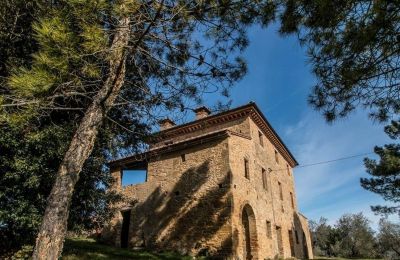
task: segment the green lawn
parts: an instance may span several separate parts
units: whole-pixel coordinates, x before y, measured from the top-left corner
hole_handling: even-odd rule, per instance
[[[108,259],[118,260],[125,259],[167,259],[171,260],[175,259],[180,260],[188,259],[188,260],[193,258],[187,256],[185,257],[181,256],[171,253],[166,253],[158,254],[141,251],[133,251],[131,250],[118,248],[97,243],[94,239],[78,238],[74,238],[72,239],[67,239],[65,243],[64,249],[62,255],[62,260],[77,260],[86,259],[95,260],[99,259],[103,260]]]
[[[349,259],[354,260],[378,260],[380,259],[375,259],[359,258],[348,258],[332,257],[327,257],[317,256],[313,259],[316,260],[351,260]]]
[[[131,259],[147,259],[188,260],[193,258],[186,256],[181,256],[176,254],[170,253],[163,253],[159,254],[142,251],[135,251],[127,249],[123,249],[97,243],[94,239],[82,238],[70,238],[66,240],[62,256],[62,260],[103,260],[108,259],[112,260]],[[315,257],[315,260],[347,260],[349,259],[341,258]],[[369,260],[367,259],[350,259],[353,260]],[[207,259],[205,258],[195,258],[198,259]]]

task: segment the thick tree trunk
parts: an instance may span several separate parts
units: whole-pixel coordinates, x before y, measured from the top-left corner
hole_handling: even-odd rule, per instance
[[[79,175],[84,163],[92,151],[100,127],[108,110],[115,100],[124,82],[126,57],[125,50],[128,44],[130,29],[130,19],[126,17],[121,19],[111,46],[109,75],[102,87],[102,88],[94,98],[93,102],[86,112],[72,140],[59,168],[53,188],[49,197],[39,233],[36,240],[36,244],[32,259],[58,259],[62,251],[65,236],[67,229],[67,223],[69,212],[69,208],[75,185],[79,179]]]

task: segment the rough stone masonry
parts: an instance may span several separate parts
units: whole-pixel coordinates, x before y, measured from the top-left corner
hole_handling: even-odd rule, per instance
[[[295,159],[255,104],[251,103],[213,116],[205,106],[195,110],[197,120],[181,125],[175,125],[169,118],[160,122],[160,132],[154,134],[149,144],[150,148],[148,152],[110,162],[109,165],[116,184],[111,188],[123,194],[124,200],[116,206],[115,215],[102,232],[103,239],[121,247],[138,248],[159,251],[175,251],[182,254],[210,256],[224,259],[313,258],[310,235],[307,220],[298,210],[292,169],[298,164]],[[122,186],[121,181],[125,170],[146,170],[147,174],[145,183]]]

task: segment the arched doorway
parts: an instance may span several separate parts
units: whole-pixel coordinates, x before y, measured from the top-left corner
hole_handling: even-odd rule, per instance
[[[257,240],[256,221],[254,212],[250,205],[246,204],[243,208],[242,213],[242,220],[244,239],[243,238],[244,248],[244,259],[257,259],[257,257],[258,245]]]

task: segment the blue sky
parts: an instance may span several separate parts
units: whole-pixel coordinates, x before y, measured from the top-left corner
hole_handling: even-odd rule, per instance
[[[241,105],[254,100],[301,165],[330,160],[356,154],[372,152],[375,145],[381,145],[392,141],[383,133],[383,126],[368,119],[367,112],[361,110],[352,114],[347,118],[336,122],[330,125],[325,122],[321,114],[314,111],[307,103],[307,97],[311,88],[316,81],[311,71],[311,67],[308,63],[305,49],[301,47],[295,37],[282,37],[277,34],[277,25],[272,25],[266,29],[254,28],[249,32],[250,44],[244,55],[248,63],[248,73],[243,80],[236,85],[232,91],[233,106]],[[332,225],[343,213],[353,213],[362,212],[371,220],[375,228],[380,217],[374,215],[370,209],[370,205],[385,203],[379,196],[363,189],[359,182],[360,177],[367,176],[363,163],[363,156],[351,159],[310,167],[299,168],[294,170],[297,198],[300,211],[310,219],[316,220],[322,217],[326,217]]]
[[[277,32],[277,25],[271,25],[267,29],[253,28],[249,31],[250,44],[244,54],[248,64],[248,74],[239,82],[235,85],[231,92],[234,107],[255,101],[274,128],[284,141],[301,165],[330,160],[358,154],[372,152],[375,145],[382,145],[391,141],[383,132],[383,125],[375,123],[368,119],[367,112],[361,110],[352,114],[347,118],[328,125],[320,114],[314,111],[307,103],[307,97],[311,87],[315,82],[305,51],[299,44],[295,37],[280,37]],[[333,163],[295,169],[296,190],[299,210],[310,219],[317,220],[321,217],[326,217],[332,225],[343,213],[355,213],[362,212],[371,220],[375,229],[379,218],[370,211],[370,205],[380,204],[384,203],[380,197],[361,188],[359,181],[360,177],[367,176],[363,164],[363,156]],[[128,181],[138,181],[144,175],[131,175],[133,179]],[[212,106],[215,101],[214,98],[205,101],[206,105]]]

